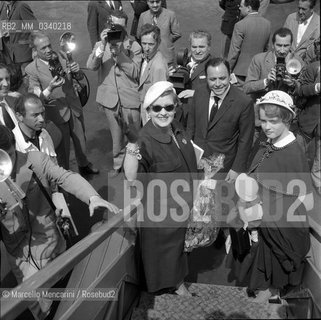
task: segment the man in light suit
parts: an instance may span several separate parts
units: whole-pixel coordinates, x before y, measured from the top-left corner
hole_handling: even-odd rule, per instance
[[[285,62],[286,62],[293,58],[298,59],[303,66],[303,60],[297,55],[291,52],[291,46],[293,39],[292,32],[286,28],[280,28],[273,33],[272,40],[272,50],[264,53],[259,53],[254,56],[249,67],[245,83],[243,87],[243,91],[251,96],[254,103],[259,98],[266,94],[269,90],[276,89],[275,86],[277,84],[276,77],[276,61],[278,57],[285,58]],[[295,89],[295,80],[286,72],[278,89],[290,93]],[[261,131],[261,125],[257,109],[255,109],[255,124],[257,133]]]
[[[244,84],[248,68],[254,55],[261,52],[267,51],[269,41],[271,25],[270,21],[260,16],[258,12],[260,5],[260,0],[241,0],[240,7],[240,13],[243,19],[235,24],[228,56],[228,60],[230,64],[231,70],[236,76],[240,87]]]
[[[87,11],[87,27],[89,34],[92,47],[96,44],[96,42],[100,41],[100,35],[103,29],[107,19],[110,17],[111,13],[115,10],[122,10],[122,5],[121,1],[117,1],[94,0],[90,0],[88,4]]]
[[[87,61],[87,67],[91,70],[98,70],[98,86],[96,100],[106,115],[113,142],[113,170],[109,171],[111,176],[115,176],[119,173],[122,166],[125,153],[125,146],[124,135],[121,118],[123,121],[128,122],[128,117],[132,117],[135,124],[138,130],[140,123],[140,102],[138,90],[138,84],[142,59],[142,52],[139,44],[128,37],[125,28],[127,24],[128,17],[123,11],[114,11],[111,16],[114,26],[121,34],[121,38],[117,40],[107,41],[107,35],[110,30],[110,26],[107,20],[105,28],[100,35],[101,41],[97,42]]]
[[[179,29],[179,24],[175,13],[168,9],[162,7],[161,0],[146,0],[149,7],[149,10],[141,14],[139,19],[137,33],[137,38],[140,39],[141,27],[147,23],[156,25],[160,28],[161,34],[161,39],[160,50],[166,59],[169,66],[174,65],[175,61],[175,49],[174,44],[181,36]]]
[[[286,20],[284,26],[292,31],[293,35],[292,51],[300,56],[305,61],[306,51],[307,49],[313,42],[316,39],[320,36],[320,16],[313,10],[316,4],[316,0],[298,0],[298,11],[289,15]]]
[[[79,168],[79,172],[84,175],[89,174],[96,174],[99,172],[88,160],[86,154],[86,142],[84,128],[83,110],[78,96],[76,96],[73,85],[73,77],[80,79],[84,76],[78,65],[75,61],[70,64],[65,60],[59,60],[66,74],[65,76],[53,76],[49,68],[49,63],[53,58],[56,55],[52,49],[49,37],[42,33],[38,32],[34,34],[32,44],[37,53],[37,57],[25,69],[29,79],[29,91],[34,93],[43,99],[45,105],[47,118],[53,122],[61,130],[62,136],[62,141],[57,149],[57,155],[58,163],[66,169],[69,169],[70,143],[70,137],[72,138],[75,150],[76,158]]]
[[[30,32],[4,32],[0,39],[0,53],[4,58],[6,64],[15,63],[20,65],[24,75],[24,69],[26,65],[32,61],[32,50],[30,46]],[[19,28],[19,21],[23,22],[32,21],[36,21],[34,14],[29,5],[22,1],[1,1],[0,6],[0,21],[6,21],[10,22],[15,21],[17,24],[16,28]]]
[[[189,114],[187,126],[187,132],[190,138],[199,146],[204,150],[204,157],[208,157],[215,153],[221,153],[225,155],[224,163],[224,167],[221,171],[227,182],[233,183],[239,174],[246,171],[247,161],[252,142],[254,129],[254,113],[253,104],[250,98],[237,88],[230,84],[230,70],[228,62],[221,58],[212,58],[207,62],[206,67],[207,86],[201,86],[196,89],[194,95],[191,110]]]
[[[157,26],[149,24],[142,25],[141,34],[141,44],[143,51],[143,61],[140,76],[139,87],[140,101],[142,106],[147,91],[155,82],[162,81],[166,81],[168,78],[168,71],[167,62],[163,55],[158,49],[161,41],[160,36],[160,30]],[[147,115],[146,110],[142,107],[141,112],[142,123],[144,126],[147,121]]]
[[[0,124],[0,149],[6,151],[10,157],[13,165],[13,169],[10,176],[11,180],[8,186],[16,185],[20,191],[12,194],[4,182],[0,182],[0,197],[4,204],[1,208],[1,232],[8,254],[8,259],[14,274],[19,284],[43,268],[66,249],[66,244],[56,225],[56,214],[44,194],[44,190],[51,196],[50,182],[53,182],[82,201],[88,204],[91,217],[97,207],[103,207],[115,213],[119,212],[118,208],[112,204],[102,199],[89,183],[78,174],[66,170],[54,164],[46,154],[36,151],[24,154],[16,151],[14,134],[4,126]],[[36,319],[43,319],[50,309],[50,301],[46,303],[40,299],[40,307],[33,305],[32,311]],[[14,229],[12,225],[12,221],[16,222]],[[42,191],[40,184],[44,187]],[[38,183],[35,177],[39,179]]]
[[[149,9],[147,2],[147,0],[130,0],[130,2],[134,12],[134,15],[131,28],[130,35],[136,37],[137,30],[139,18],[141,14]],[[161,3],[162,7],[167,8],[166,0],[162,0]]]

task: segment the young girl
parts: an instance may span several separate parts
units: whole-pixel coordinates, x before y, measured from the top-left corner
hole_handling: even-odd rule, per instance
[[[249,285],[249,289],[258,291],[255,301],[262,302],[268,299],[278,298],[280,290],[288,289],[301,284],[305,260],[310,247],[310,242],[307,213],[313,205],[312,187],[307,160],[296,140],[294,134],[289,130],[290,124],[295,115],[292,98],[283,91],[274,90],[269,92],[257,102],[262,129],[267,138],[266,142],[262,143],[251,164],[249,173],[259,184],[259,192],[262,200],[263,214],[262,222],[259,229],[259,245],[253,267]]]

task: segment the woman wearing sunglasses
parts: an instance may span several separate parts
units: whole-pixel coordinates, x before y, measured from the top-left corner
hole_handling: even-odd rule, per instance
[[[168,293],[175,293],[179,295],[191,295],[184,284],[184,279],[188,272],[186,253],[183,253],[186,227],[192,203],[193,185],[193,175],[197,170],[195,154],[191,142],[187,139],[181,126],[174,118],[178,99],[172,84],[166,81],[159,81],[152,85],[147,92],[142,106],[147,112],[150,119],[140,131],[136,142],[133,134],[128,134],[129,142],[127,146],[124,166],[125,174],[128,180],[139,180],[138,187],[142,193],[143,212],[139,219],[139,241],[147,288],[148,292],[157,294]]]

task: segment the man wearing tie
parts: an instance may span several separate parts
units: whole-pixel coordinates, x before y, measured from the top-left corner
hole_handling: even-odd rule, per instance
[[[70,63],[62,59],[58,61],[66,74],[63,76],[53,75],[49,68],[49,63],[53,60],[55,53],[52,48],[49,37],[45,34],[38,32],[34,34],[32,44],[34,49],[37,53],[37,57],[25,68],[29,81],[29,91],[36,94],[44,101],[46,112],[46,117],[50,120],[61,130],[62,136],[62,141],[56,150],[57,154],[58,164],[62,166],[66,169],[69,169],[70,144],[70,138],[72,138],[79,170],[82,175],[96,174],[100,171],[94,167],[88,160],[86,153],[86,143],[83,111],[78,97],[75,93],[73,85],[73,78],[80,80],[83,78],[83,74],[79,67],[78,63],[74,61]]]
[[[146,0],[149,7],[149,10],[141,14],[139,19],[137,31],[137,38],[140,39],[141,37],[141,29],[143,25],[147,23],[158,26],[161,32],[161,37],[160,50],[166,59],[169,66],[174,65],[175,63],[175,49],[174,44],[181,36],[179,29],[179,24],[175,13],[172,11],[162,7],[161,0]]]
[[[0,33],[0,53],[5,63],[9,64],[11,63],[15,63],[20,65],[23,75],[24,71],[26,65],[32,61],[32,50],[29,44],[30,38],[30,31],[24,32],[10,32],[7,30],[2,30]],[[23,22],[27,22],[36,21],[36,19],[33,12],[28,4],[22,1],[0,1],[0,21],[16,21],[17,27],[19,29],[19,21]]]
[[[115,10],[110,17],[115,29],[119,31],[121,35],[118,39],[108,39],[108,33],[110,30],[110,22],[106,20],[106,25],[100,36],[100,40],[96,44],[88,58],[87,63],[87,68],[94,71],[98,71],[98,85],[96,99],[100,109],[104,111],[112,138],[113,148],[113,169],[108,172],[110,177],[118,175],[122,167],[123,161],[125,154],[125,134],[124,136],[122,121],[129,123],[129,118],[132,118],[138,131],[140,124],[140,103],[138,89],[138,84],[140,73],[140,69],[142,62],[142,51],[140,45],[127,36],[126,25],[127,27],[128,16],[122,11]]]
[[[178,96],[181,99],[182,105],[177,107],[176,112],[175,118],[182,123],[185,128],[186,126],[188,113],[195,90],[199,85],[206,84],[205,66],[207,62],[211,57],[211,35],[208,31],[204,30],[196,30],[191,33],[189,37],[190,47],[190,53],[189,62],[187,63],[187,67],[189,71],[189,81],[186,85],[184,90],[179,93]]]
[[[13,109],[14,105],[16,102],[16,98],[9,96],[8,95],[10,88],[10,74],[8,69],[6,65],[1,63],[0,64],[0,124],[4,125],[11,130],[18,124],[18,122],[15,116]]]
[[[226,182],[233,183],[239,174],[246,171],[248,156],[252,144],[254,129],[254,117],[253,104],[250,98],[237,88],[230,84],[230,68],[228,62],[221,58],[212,58],[206,63],[205,70],[207,81],[207,85],[202,85],[196,88],[193,98],[187,124],[187,132],[189,136],[194,142],[204,150],[204,157],[208,157],[215,153],[220,153],[225,154],[224,167],[221,171]]]
[[[147,91],[155,82],[162,81],[166,81],[168,78],[168,72],[167,61],[159,50],[159,45],[161,41],[160,36],[160,30],[157,26],[149,24],[142,25],[141,34],[141,44],[143,51],[143,61],[140,73],[140,78],[138,90],[139,92],[141,105],[142,105]],[[148,119],[146,109],[141,108],[141,115],[142,123],[144,126]]]
[[[111,13],[115,10],[122,10],[122,5],[121,1],[104,0],[100,1],[95,0],[91,0],[88,4],[87,13],[88,13],[87,18],[87,26],[92,46],[93,48],[96,42],[100,41],[100,35],[104,28],[106,21],[110,16]]]
[[[305,61],[306,52],[307,48],[312,44],[314,40],[320,37],[320,16],[313,10],[316,4],[316,0],[298,0],[298,11],[289,15],[285,22],[284,27],[290,29],[293,34],[292,52],[300,56]]]

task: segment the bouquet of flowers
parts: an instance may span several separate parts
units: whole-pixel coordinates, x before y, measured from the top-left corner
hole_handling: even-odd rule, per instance
[[[218,220],[219,213],[219,209],[215,195],[216,180],[211,178],[223,167],[224,158],[224,154],[214,154],[210,157],[201,159],[200,168],[204,169],[204,178],[199,184],[191,212],[186,234],[185,237],[184,251],[189,252],[198,247],[203,247],[211,245],[216,240],[219,229],[219,218]]]

